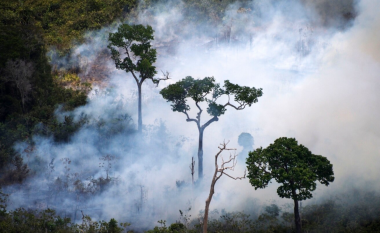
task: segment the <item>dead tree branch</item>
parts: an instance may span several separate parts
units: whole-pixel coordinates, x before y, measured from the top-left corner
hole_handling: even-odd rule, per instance
[[[236,149],[228,148],[227,147],[228,142],[224,142],[217,148],[219,148],[219,152],[215,155],[215,169],[213,178],[211,183],[209,196],[206,200],[205,211],[205,213],[203,221],[203,233],[207,233],[207,225],[209,208],[213,195],[215,191],[215,185],[218,179],[224,174],[229,177],[235,180],[240,180],[245,178],[246,176],[246,171],[244,172],[244,176],[240,177],[233,177],[224,171],[229,170],[234,171],[234,169],[237,163],[236,156],[237,158]],[[229,159],[225,161],[223,157],[222,155],[221,157],[222,162],[219,168],[218,159],[220,155],[223,151],[232,151],[233,149],[234,153],[234,155],[230,154],[230,155]]]

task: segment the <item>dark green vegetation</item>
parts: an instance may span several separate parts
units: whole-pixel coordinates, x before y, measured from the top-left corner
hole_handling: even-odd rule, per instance
[[[1,232],[14,233],[22,232],[29,233],[42,233],[51,232],[62,233],[81,232],[114,233],[126,232],[125,229],[131,224],[127,223],[118,223],[115,219],[111,219],[109,222],[101,221],[94,221],[88,216],[82,215],[82,223],[78,224],[73,223],[70,218],[62,217],[56,214],[55,210],[49,209],[37,211],[35,210],[28,210],[21,208],[8,212],[7,213],[5,203],[6,196],[0,192],[0,226]]]
[[[78,129],[84,122],[74,122],[72,118],[68,117],[61,123],[53,116],[56,109],[60,104],[63,110],[71,110],[86,103],[86,93],[90,84],[81,85],[75,90],[62,87],[68,77],[73,77],[77,82],[78,78],[75,73],[69,73],[62,75],[57,75],[53,73],[46,56],[47,49],[51,46],[57,47],[62,54],[69,53],[73,40],[81,41],[85,30],[98,29],[102,26],[112,22],[121,15],[122,11],[130,9],[135,5],[135,1],[100,1],[96,0],[82,1],[43,0],[17,1],[5,0],[0,2],[0,178],[0,186],[21,182],[25,178],[31,174],[28,168],[24,165],[21,157],[12,147],[16,141],[30,143],[30,150],[34,149],[30,139],[33,134],[40,134],[46,136],[53,136],[56,142],[64,142],[69,140],[70,135]]]
[[[21,1],[3,0],[0,4],[2,21],[2,25],[13,26],[19,30],[21,25],[27,26],[34,29],[44,41],[39,41],[47,46],[55,46],[61,51],[67,52],[73,45],[72,41],[82,42],[84,32],[88,30],[100,29],[104,25],[111,23],[123,13],[129,12],[136,4],[136,0],[111,0],[107,1],[103,0],[72,1],[58,0],[31,0]],[[35,33],[29,37],[36,37]]]
[[[108,47],[111,51],[112,57],[115,63],[117,69],[125,70],[126,72],[131,74],[136,82],[138,89],[138,131],[142,133],[142,108],[141,104],[142,98],[142,85],[145,80],[150,79],[153,83],[158,84],[161,79],[154,78],[157,72],[154,64],[156,60],[156,49],[152,49],[151,42],[154,38],[153,34],[154,32],[151,26],[135,25],[122,24],[119,27],[117,32],[109,34],[109,43]],[[120,48],[125,56],[126,57],[122,60],[119,50]],[[168,79],[168,73],[164,79],[164,80]]]
[[[281,198],[290,198],[294,200],[294,214],[296,229],[297,233],[301,233],[301,219],[299,213],[298,201],[300,201],[312,198],[312,193],[316,188],[316,180],[327,186],[334,181],[334,174],[329,160],[325,157],[313,154],[304,146],[300,144],[293,138],[282,137],[275,140],[275,142],[264,149],[260,147],[254,151],[249,153],[247,160],[248,177],[250,182],[255,189],[267,187],[270,180],[274,179],[282,185],[276,191]]]
[[[198,149],[198,178],[202,180],[203,174],[203,134],[205,129],[212,123],[219,120],[219,117],[224,114],[228,106],[238,110],[243,110],[246,106],[250,107],[254,103],[256,103],[263,93],[261,88],[257,89],[253,87],[241,86],[232,83],[227,80],[224,81],[224,88],[220,87],[220,84],[215,83],[215,79],[212,77],[206,77],[203,79],[195,79],[190,76],[166,87],[162,89],[160,92],[164,99],[173,104],[171,104],[173,112],[180,112],[186,114],[186,121],[196,123],[199,132]],[[192,119],[189,115],[190,107],[187,103],[187,99],[192,99],[194,102],[198,110],[196,117]],[[201,118],[203,110],[201,104],[203,103],[207,103],[207,113],[212,117],[203,124],[201,122]],[[227,102],[222,104],[217,103],[217,100],[223,96],[227,96],[228,98]],[[230,102],[230,98],[233,98],[234,102]]]
[[[302,216],[302,227],[304,232],[314,233],[325,232],[354,232],[365,233],[379,232],[380,228],[380,218],[379,220],[380,211],[378,207],[380,204],[380,196],[374,192],[363,192],[353,189],[333,197],[318,204],[311,204],[300,209]],[[292,233],[296,231],[294,224],[294,216],[291,206],[286,205],[282,207],[275,204],[262,207],[260,214],[254,214],[250,215],[243,212],[235,212],[227,213],[222,209],[220,216],[218,210],[214,210],[214,218],[208,221],[208,232],[233,232],[240,233],[244,232],[271,233]],[[165,221],[158,221],[160,225],[149,231],[149,233],[178,232],[201,232],[202,226],[198,220],[194,220],[190,221],[181,215],[181,219],[167,228]]]
[[[380,196],[372,192],[363,193],[358,190],[350,190],[342,194],[334,197],[319,204],[311,204],[301,209],[302,219],[302,225],[304,232],[314,233],[325,232],[353,232],[366,233],[379,232],[380,228],[380,219],[375,216],[380,216]],[[92,221],[89,216],[82,216],[82,221],[78,224],[73,223],[69,218],[60,217],[55,211],[50,209],[37,211],[22,209],[17,209],[13,211],[7,211],[2,200],[0,203],[0,228],[3,232],[7,232],[11,233],[16,232],[74,232],[133,232],[134,225],[126,223],[119,224],[114,218],[108,222],[102,221]],[[262,208],[261,213],[252,215],[242,212],[238,212],[226,213],[223,209],[221,212],[214,210],[214,218],[209,220],[208,227],[208,232],[233,232],[240,233],[244,232],[271,233],[277,232],[290,233],[295,232],[293,221],[294,216],[289,206],[285,206],[281,207],[275,204],[271,204]],[[178,221],[167,226],[165,221],[159,221],[159,226],[146,232],[153,233],[200,232],[202,227],[198,219],[192,220],[181,215]],[[4,195],[0,195],[0,199],[4,200]]]
[[[365,193],[361,193],[357,190],[352,190],[318,204],[311,204],[301,209],[302,219],[302,228],[303,232],[315,233],[324,232],[379,232],[380,222],[378,217],[380,213],[378,207],[380,203],[380,195],[371,192]],[[209,231],[212,232],[285,232],[289,233],[297,231],[294,227],[294,216],[290,206],[279,207],[273,203],[263,208],[260,215],[256,216],[250,216],[242,212],[222,214],[221,218],[209,221]]]

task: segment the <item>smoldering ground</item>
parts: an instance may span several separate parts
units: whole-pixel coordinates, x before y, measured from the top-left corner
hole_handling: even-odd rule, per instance
[[[190,214],[194,217],[203,209],[214,164],[213,160],[219,144],[225,140],[230,140],[229,146],[240,152],[243,148],[236,142],[240,133],[247,132],[254,136],[255,147],[265,147],[279,137],[294,137],[314,153],[327,157],[333,163],[336,180],[327,188],[320,185],[314,193],[314,200],[318,200],[351,186],[369,188],[364,184],[371,183],[373,187],[378,187],[379,141],[379,111],[377,107],[380,95],[378,91],[380,68],[380,18],[376,12],[380,5],[377,1],[339,2],[351,16],[336,11],[332,8],[326,14],[324,0],[315,5],[312,1],[281,1],[277,2],[259,1],[230,5],[223,16],[222,23],[187,21],[183,8],[185,3],[159,4],[149,7],[140,7],[138,17],[129,22],[151,24],[155,30],[154,44],[158,51],[157,69],[170,72],[171,80],[161,83],[157,88],[152,84],[145,84],[143,88],[143,110],[144,136],[140,139],[133,133],[137,116],[136,85],[129,75],[115,70],[113,62],[105,59],[104,64],[109,72],[106,89],[94,87],[87,105],[68,113],[57,110],[57,116],[63,123],[69,115],[76,122],[83,120],[86,124],[67,142],[58,144],[51,138],[34,137],[35,149],[29,154],[24,152],[26,145],[19,144],[17,147],[36,174],[22,187],[9,187],[11,208],[23,206],[34,208],[53,207],[78,221],[81,216],[80,211],[99,219],[115,218],[131,222],[138,228],[152,227],[157,220],[164,219],[171,221],[178,219],[178,210],[192,207]],[[198,132],[195,125],[186,122],[183,114],[171,111],[170,106],[159,94],[160,89],[189,75],[198,78],[213,76],[220,83],[227,79],[234,83],[263,88],[264,94],[257,103],[242,111],[228,109],[225,115],[206,129],[204,137],[204,182],[196,189],[192,189],[189,165],[192,157],[196,158]],[[260,211],[261,204],[271,202],[286,203],[290,200],[280,200],[276,193],[277,184],[273,183],[267,189],[255,191],[247,180],[235,181],[224,177],[217,183],[215,196],[211,205],[212,209],[253,212]],[[91,72],[92,64],[101,52],[106,50],[108,32],[116,31],[117,24],[92,33],[88,42],[77,47],[72,57],[59,61],[60,66],[83,64],[86,59],[86,68],[80,68],[83,73]],[[232,175],[241,176],[244,171],[244,164],[239,163]],[[184,181],[188,185],[176,186],[176,181]],[[208,1],[202,1],[206,8]],[[209,14],[216,13],[209,9]],[[52,63],[59,62],[53,58]]]

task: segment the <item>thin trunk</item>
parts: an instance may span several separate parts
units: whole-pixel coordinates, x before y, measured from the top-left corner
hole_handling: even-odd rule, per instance
[[[200,129],[199,132],[199,138],[198,155],[198,179],[200,179],[200,181],[203,177],[203,129]]]
[[[213,178],[211,183],[209,196],[208,197],[206,200],[205,205],[205,212],[203,222],[203,233],[207,233],[208,218],[209,208],[214,192],[214,188],[216,183],[217,174],[218,170],[217,161],[217,157],[215,160],[215,170]]]
[[[294,197],[296,197],[296,193],[294,189],[292,192],[293,194],[293,198],[295,198],[294,201],[294,211],[295,221],[296,229],[296,233],[300,233],[302,232],[301,227],[301,221],[300,217],[299,212],[298,200]]]
[[[194,157],[192,157],[192,161],[190,167],[192,179],[192,184],[194,187],[194,166],[195,164]]]
[[[142,131],[142,107],[141,105],[142,101],[141,86],[142,86],[140,82],[138,85],[138,132],[141,133]]]
[[[302,230],[302,201],[299,201],[299,210],[300,224]]]
[[[214,187],[215,183],[213,182],[211,187],[209,196],[206,201],[205,210],[205,212],[203,222],[203,233],[207,233],[208,217],[209,210],[209,206],[211,202],[212,197],[214,193]]]

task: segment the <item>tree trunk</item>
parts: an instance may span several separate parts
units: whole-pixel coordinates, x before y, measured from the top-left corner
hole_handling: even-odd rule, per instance
[[[209,210],[209,206],[211,202],[212,197],[214,193],[214,187],[215,183],[213,181],[212,183],[209,196],[206,201],[205,210],[205,212],[203,222],[203,233],[207,233],[208,217]]]
[[[142,86],[140,82],[138,85],[138,132],[141,133],[142,131],[142,105],[141,107],[142,100],[141,87],[142,89],[141,85]]]
[[[192,178],[192,184],[194,187],[194,166],[195,160],[194,162],[194,157],[192,157],[191,168],[190,166]]]
[[[216,179],[218,170],[217,162],[217,158],[216,156],[215,163],[216,163],[215,168],[214,176],[213,177],[210,188],[210,192],[208,198],[206,199],[205,206],[205,212],[203,222],[203,233],[207,233],[207,228],[208,218],[209,208],[214,192],[214,188],[216,183]]]
[[[199,138],[198,155],[198,179],[200,179],[200,181],[203,177],[203,129],[200,129],[199,132]]]
[[[295,221],[296,229],[296,233],[300,233],[302,232],[301,227],[301,221],[299,213],[298,200],[296,199],[294,199],[294,211]],[[294,192],[295,194],[295,191]]]

